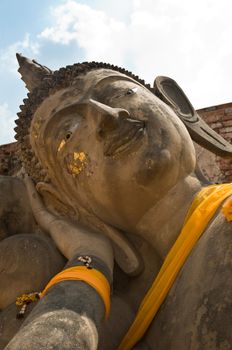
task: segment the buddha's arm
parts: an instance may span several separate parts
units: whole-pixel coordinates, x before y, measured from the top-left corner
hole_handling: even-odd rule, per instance
[[[63,281],[51,287],[48,292],[33,310],[16,335],[7,346],[5,350],[34,350],[57,349],[74,350],[72,349],[91,350],[96,350],[98,345],[99,332],[105,320],[105,306],[99,294],[91,286],[84,282],[80,281]],[[109,272],[105,265],[99,259],[94,259],[94,266],[109,279]],[[70,263],[72,266],[75,262],[76,256]]]
[[[83,349],[90,350],[97,349],[98,341],[98,333],[104,321],[106,309],[101,293],[84,281],[72,280],[65,280],[53,285],[34,309],[20,330],[5,349],[10,350],[18,349],[27,350],[40,350],[49,348],[70,349]],[[71,267],[84,264],[77,259],[83,255],[89,255],[92,259],[92,264],[93,269],[89,270],[86,267],[86,273],[91,272],[95,269],[109,285],[112,279],[113,261],[113,254],[111,244],[107,238],[98,234],[85,231],[57,218],[47,211],[43,204],[30,179],[27,179],[27,186],[33,212],[37,221],[43,229],[49,232],[62,253],[70,260],[64,271]]]

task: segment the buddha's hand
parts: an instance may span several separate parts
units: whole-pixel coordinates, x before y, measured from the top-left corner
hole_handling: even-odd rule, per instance
[[[41,228],[50,234],[56,245],[63,255],[68,259],[70,259],[77,255],[91,255],[96,257],[103,261],[112,271],[113,267],[113,249],[110,240],[104,235],[97,232],[97,233],[67,221],[49,212],[45,206],[41,197],[37,191],[33,182],[28,176],[25,176],[25,182],[31,206],[35,219]]]

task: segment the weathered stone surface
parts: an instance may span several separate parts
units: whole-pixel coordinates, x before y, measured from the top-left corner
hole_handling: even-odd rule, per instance
[[[32,61],[23,60],[26,67],[20,69],[28,86],[31,90],[21,109],[17,123],[17,138],[24,170],[30,175],[24,179],[27,191],[19,178],[1,177],[0,187],[2,195],[1,211],[0,274],[2,275],[0,289],[1,312],[0,317],[1,346],[8,350],[76,349],[91,350],[115,350],[130,326],[142,300],[181,230],[187,213],[195,195],[201,190],[203,179],[195,169],[196,159],[193,142],[182,121],[189,116],[192,121],[196,117],[200,125],[204,125],[185,95],[175,82],[171,87],[180,98],[169,106],[154,94],[154,90],[137,77],[120,68],[96,62],[79,64],[54,72],[47,71],[46,78],[35,88],[37,77],[33,79],[33,71],[37,72],[38,64]],[[218,211],[191,253],[158,313],[135,349],[223,350],[231,347],[231,301],[229,297],[232,291],[230,278],[232,252],[231,223]],[[81,280],[63,280],[53,285],[32,310],[28,309],[25,320],[19,330],[13,316],[15,311],[14,300],[20,293],[42,290],[50,278],[60,270],[77,271],[80,264],[88,276],[93,267],[104,276],[105,286],[111,286],[110,298],[112,306],[109,321],[105,320],[105,300],[94,284]],[[217,108],[213,108],[213,123],[221,123],[220,117],[216,118]],[[197,140],[197,128],[189,128],[195,132],[193,136]],[[200,130],[201,137],[212,143]],[[223,161],[223,167],[228,173],[227,163]],[[90,260],[90,269],[84,263]],[[217,111],[222,115],[222,107]],[[225,149],[231,148],[225,143]]]
[[[19,178],[7,176],[0,176],[0,191],[1,195],[0,210],[0,227],[2,231],[2,236],[0,233],[0,239],[6,237],[10,235],[14,235],[19,233],[32,232],[36,229],[36,225],[29,202],[24,183]]]
[[[0,310],[15,302],[17,296],[34,291],[41,291],[52,277],[61,270],[65,261],[53,244],[50,238],[36,235],[26,234],[19,234],[6,238],[0,242],[0,278],[1,282],[0,287]]]

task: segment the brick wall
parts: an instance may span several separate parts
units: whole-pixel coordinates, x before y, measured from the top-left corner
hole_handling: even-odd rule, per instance
[[[199,115],[201,116],[208,125],[228,141],[232,144],[232,102],[226,104],[205,108],[198,110]],[[211,153],[196,146],[200,165],[204,174],[211,180],[214,182],[232,182],[232,160],[226,160],[212,154]],[[199,156],[199,152],[202,154]]]
[[[232,182],[232,160],[225,160],[221,158],[216,156],[210,152],[195,144],[195,146],[197,153],[197,157],[198,163],[205,177],[215,183],[228,182]],[[217,132],[222,135],[225,139],[232,143],[232,102],[226,104],[205,108],[198,110],[198,112],[203,119]],[[18,170],[19,170],[20,163],[17,154],[17,143],[11,143],[6,145],[0,146],[0,174],[3,175],[11,174]]]

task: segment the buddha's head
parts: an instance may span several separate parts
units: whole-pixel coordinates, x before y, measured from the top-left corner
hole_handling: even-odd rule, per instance
[[[95,215],[103,221],[114,226],[124,229],[134,223],[152,206],[156,204],[176,184],[194,171],[195,165],[195,152],[191,138],[185,126],[173,109],[156,96],[153,89],[130,73],[110,65],[86,63],[67,67],[53,73],[46,71],[38,87],[34,86],[19,115],[17,136],[21,145],[22,156],[26,169],[35,181],[40,192],[46,192],[57,197],[66,207],[78,208]]]

